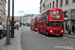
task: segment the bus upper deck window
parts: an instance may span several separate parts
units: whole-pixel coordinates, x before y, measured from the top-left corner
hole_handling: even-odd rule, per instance
[[[56,11],[51,11],[50,14],[56,14]]]
[[[57,14],[62,14],[62,11],[57,11]]]
[[[35,19],[38,19],[36,16]]]

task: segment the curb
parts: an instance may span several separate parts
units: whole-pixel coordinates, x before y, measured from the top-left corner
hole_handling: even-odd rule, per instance
[[[68,37],[68,38],[75,39],[74,37],[70,37],[71,36],[64,35],[64,37]]]
[[[22,28],[20,29],[21,31],[20,32],[19,39],[18,43],[17,50],[22,50],[21,38],[22,30]]]

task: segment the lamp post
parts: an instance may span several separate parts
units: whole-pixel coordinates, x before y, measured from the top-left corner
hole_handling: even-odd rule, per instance
[[[14,38],[14,22],[15,24],[14,19],[14,0],[12,0],[12,16],[11,27],[11,38]]]
[[[6,40],[6,45],[10,45],[10,0],[8,0],[8,13],[7,24],[7,29]]]
[[[20,25],[21,27],[22,19],[22,13],[23,13],[25,12],[21,10],[21,11],[18,12],[21,14],[20,19]]]

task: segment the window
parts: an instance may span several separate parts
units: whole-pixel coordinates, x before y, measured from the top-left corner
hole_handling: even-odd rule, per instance
[[[66,0],[66,5],[68,5],[68,0]]]
[[[64,18],[67,18],[67,14],[66,16],[67,12],[66,10],[64,13],[63,11]]]
[[[36,16],[35,19],[38,19]]]
[[[50,4],[50,9],[51,7],[51,2]]]
[[[38,24],[37,23],[33,24],[36,26],[34,27],[38,27]]]
[[[56,0],[56,8],[58,8],[58,0]]]
[[[50,23],[50,27],[60,27],[60,22],[56,22],[52,21]]]
[[[57,14],[62,14],[62,11],[57,11]]]
[[[75,2],[75,0],[72,1]]]
[[[47,20],[47,26],[49,26],[49,22]]]
[[[53,9],[54,7],[54,0],[53,2]]]
[[[48,16],[49,12],[49,11],[46,12]]]
[[[50,14],[56,14],[56,11],[51,11]]]
[[[46,21],[48,19],[48,15],[46,15]]]
[[[63,0],[60,1],[60,6],[62,6],[62,4]]]

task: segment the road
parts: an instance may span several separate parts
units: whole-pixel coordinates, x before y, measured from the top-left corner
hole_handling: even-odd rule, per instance
[[[73,39],[65,37],[56,37],[54,36],[48,37],[42,34],[39,34],[38,32],[30,30],[30,28],[25,26],[24,28],[23,26],[23,30],[21,38],[22,40],[22,46],[23,50],[75,50],[75,39]]]

